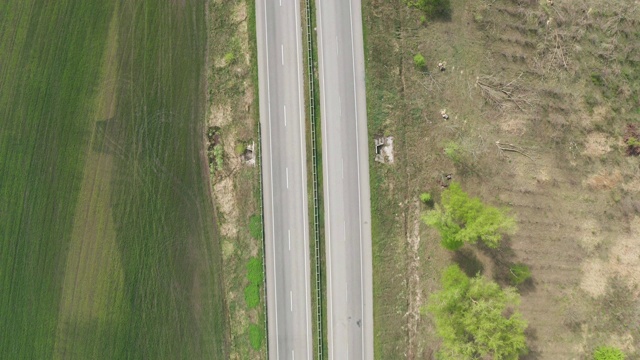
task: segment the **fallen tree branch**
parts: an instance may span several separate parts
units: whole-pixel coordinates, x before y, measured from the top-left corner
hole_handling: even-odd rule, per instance
[[[501,143],[498,139],[495,143],[497,147],[502,153],[507,152],[513,152],[518,153],[528,158],[533,162],[535,163],[535,160],[522,149],[517,146],[513,144],[507,144]]]

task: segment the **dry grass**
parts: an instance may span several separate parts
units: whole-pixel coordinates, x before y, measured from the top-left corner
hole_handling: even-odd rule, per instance
[[[636,79],[640,62],[640,16],[637,5],[624,1],[555,1],[554,6],[526,0],[453,1],[452,21],[419,24],[420,14],[399,3],[371,0],[365,3],[370,134],[394,135],[396,160],[393,165],[372,164],[372,204],[374,208],[374,244],[376,351],[378,358],[431,358],[439,345],[429,316],[413,317],[413,309],[438,288],[439,270],[454,260],[505,283],[504,271],[511,262],[522,262],[530,266],[534,280],[522,289],[522,310],[529,323],[530,359],[581,359],[601,342],[621,343],[632,357],[640,346],[640,331],[629,319],[624,327],[601,315],[603,307],[636,320],[640,301],[637,290],[637,245],[634,225],[640,206],[638,199],[637,159],[626,156],[621,141],[627,123],[638,117],[640,86]],[[413,246],[414,201],[422,191],[431,191],[438,200],[440,175],[451,172],[467,191],[494,205],[509,206],[518,219],[519,229],[498,251],[475,248],[451,255],[439,247],[437,234],[421,224],[417,253]],[[453,163],[441,150],[450,140],[461,148],[461,158]],[[418,72],[411,61],[417,52],[426,56],[428,72]],[[443,121],[438,112],[445,107],[451,119]],[[435,65],[446,60],[448,69],[441,73]],[[496,141],[518,151],[499,150]]]
[[[209,82],[208,89],[209,109],[208,113],[209,125],[219,127],[220,141],[224,151],[224,164],[222,169],[217,169],[212,179],[214,199],[217,207],[219,227],[222,235],[222,249],[225,272],[224,276],[231,328],[231,359],[266,359],[263,338],[263,348],[257,351],[250,347],[248,328],[251,322],[260,326],[264,324],[264,305],[248,310],[244,298],[244,288],[247,284],[246,265],[249,259],[262,254],[262,240],[251,238],[249,231],[249,219],[251,215],[259,213],[259,170],[257,166],[249,166],[242,162],[235,149],[239,143],[257,141],[257,103],[255,95],[253,74],[256,58],[250,33],[254,4],[252,0],[210,1],[209,16]]]

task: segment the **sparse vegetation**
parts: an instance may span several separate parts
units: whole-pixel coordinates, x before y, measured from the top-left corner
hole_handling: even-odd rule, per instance
[[[506,214],[505,210],[483,204],[478,198],[473,198],[463,191],[458,182],[453,182],[442,194],[441,204],[436,204],[434,209],[427,212],[423,218],[424,222],[438,230],[441,237],[441,245],[450,250],[455,250],[467,243],[473,244],[480,240],[490,248],[497,248],[504,233],[511,233],[515,228],[515,220]]]
[[[434,18],[447,18],[451,16],[451,5],[450,0],[406,0],[407,4],[408,5],[424,12],[427,17]]]
[[[640,93],[638,54],[640,50],[640,8],[632,2],[621,0],[557,1],[477,1],[451,0],[453,11],[450,21],[429,21],[428,26],[418,26],[421,11],[407,11],[406,3],[365,0],[363,13],[366,41],[368,114],[370,134],[394,133],[398,156],[392,168],[371,164],[372,218],[374,262],[375,351],[381,359],[394,359],[400,353],[414,359],[432,359],[441,343],[430,317],[417,318],[414,309],[425,301],[423,296],[440,288],[436,275],[464,251],[486,275],[501,283],[509,283],[510,267],[516,261],[526,261],[536,281],[524,281],[521,310],[534,336],[527,338],[533,353],[530,358],[591,359],[594,347],[615,339],[630,359],[639,358],[640,340],[637,289],[640,264],[631,254],[639,229],[638,169],[632,141],[627,136],[627,124],[637,125]],[[450,173],[465,191],[498,208],[506,207],[518,220],[518,236],[504,236],[498,249],[489,249],[482,245],[465,247],[452,254],[439,244],[437,229],[415,225],[425,207],[413,205],[420,190],[446,187],[441,175]],[[427,64],[447,63],[446,71],[422,72],[414,66],[414,54],[423,53]],[[444,151],[448,139],[456,143],[461,157],[450,158]],[[611,292],[610,285],[615,278],[623,290]],[[440,110],[446,109],[451,118],[443,122]],[[441,195],[431,191],[438,204]]]
[[[445,269],[441,280],[442,290],[431,295],[426,310],[433,316],[437,333],[442,339],[442,346],[439,353],[442,358],[451,359],[472,359],[489,358],[494,359],[515,360],[528,351],[524,331],[528,325],[518,310],[520,299],[515,289],[511,288],[501,289],[499,285],[486,279],[479,275],[469,279],[456,264]]]
[[[231,1],[201,1],[207,5],[208,23],[208,71],[207,76],[208,127],[214,128],[216,133],[209,141],[209,162],[212,175],[212,194],[218,212],[217,221],[222,236],[224,268],[223,274],[230,327],[229,345],[230,353],[224,358],[235,359],[267,359],[264,349],[265,335],[263,327],[266,315],[265,310],[262,265],[263,244],[262,239],[260,172],[259,141],[253,150],[254,162],[244,162],[248,147],[258,137],[259,117],[256,33],[256,6],[254,0],[235,0]]]

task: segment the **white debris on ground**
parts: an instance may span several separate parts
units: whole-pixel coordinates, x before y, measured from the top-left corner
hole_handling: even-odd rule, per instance
[[[393,139],[394,140],[393,136],[385,137],[381,136],[374,139],[375,149],[375,161],[382,163],[394,163],[393,143]]]
[[[250,143],[252,144],[247,145],[245,152],[241,155],[241,158],[242,162],[249,166],[255,166],[255,142]]]

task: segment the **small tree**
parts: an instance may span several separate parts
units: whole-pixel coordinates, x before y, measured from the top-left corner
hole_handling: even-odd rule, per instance
[[[531,278],[531,274],[530,270],[528,266],[520,263],[521,264],[516,264],[510,267],[510,278],[513,285],[519,285],[523,283],[530,278]]]
[[[415,55],[413,59],[416,67],[421,70],[425,68],[426,66],[426,61],[423,55],[419,53]]]
[[[441,278],[442,290],[433,294],[429,299],[426,309],[433,317],[437,333],[443,340],[440,352],[441,358],[464,359],[481,359],[489,358],[493,359],[514,360],[528,351],[524,331],[528,325],[517,310],[520,298],[514,288],[501,289],[499,285],[479,275],[472,278],[467,277],[457,265],[452,265],[445,270]]]
[[[607,346],[599,346],[594,352],[593,356],[593,360],[624,360],[625,356],[623,352],[615,347]]]
[[[448,18],[451,14],[451,7],[450,0],[406,0],[408,6],[416,8],[424,12],[426,16],[433,18],[439,17],[440,18]]]
[[[483,241],[488,247],[497,248],[504,233],[509,233],[515,230],[515,220],[506,214],[505,210],[483,204],[478,198],[472,198],[462,190],[458,183],[452,182],[448,189],[442,193],[441,205],[436,204],[434,209],[427,212],[423,217],[423,221],[428,225],[437,229],[441,237],[441,245],[450,250],[456,250],[466,243],[474,244],[479,240]]]

